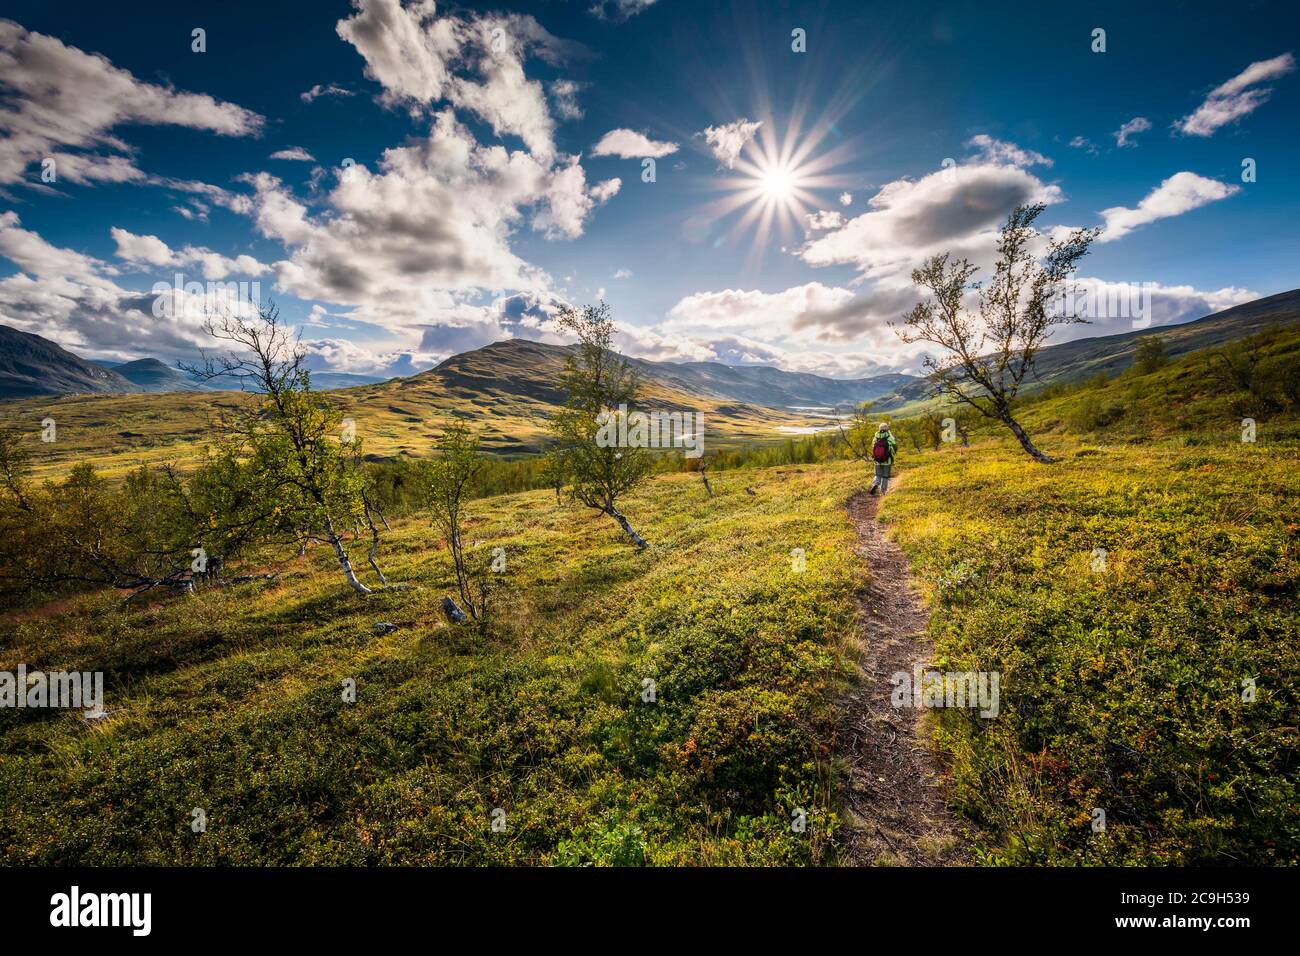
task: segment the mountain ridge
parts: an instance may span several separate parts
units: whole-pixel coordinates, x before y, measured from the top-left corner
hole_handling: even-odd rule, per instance
[[[897,372],[842,379],[762,365],[728,365],[716,362],[673,362],[627,357],[646,382],[675,393],[789,412],[848,408],[870,400],[879,411],[900,411],[928,400],[929,379]],[[432,383],[465,401],[492,395],[498,401],[517,399],[544,407],[561,403],[560,374],[573,347],[517,338],[502,340],[448,357],[433,368],[407,376],[383,378],[317,370],[311,374],[318,388],[342,393],[391,386],[400,391]],[[1300,321],[1299,289],[1271,295],[1184,323],[1078,339],[1044,347],[1036,357],[1034,378],[1025,391],[1051,384],[1075,382],[1100,373],[1114,375],[1130,365],[1138,341],[1147,336],[1160,336],[1170,357],[1227,342],[1274,323],[1285,324]],[[220,390],[220,384],[195,382],[153,357],[112,364],[87,361],[45,338],[0,324],[0,399],[40,396],[115,394],[139,392],[199,392]]]
[[[0,324],[0,397],[13,398],[66,394],[115,394],[128,393],[135,390],[131,382],[116,371],[85,360],[48,339]]]

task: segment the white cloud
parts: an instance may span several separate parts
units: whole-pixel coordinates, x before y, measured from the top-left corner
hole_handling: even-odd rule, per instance
[[[1206,137],[1213,135],[1221,127],[1238,121],[1266,102],[1272,93],[1272,88],[1259,85],[1277,79],[1293,71],[1297,65],[1294,56],[1288,52],[1268,60],[1254,62],[1239,74],[1211,91],[1206,100],[1192,113],[1176,122],[1173,127],[1184,134]]]
[[[852,204],[853,198],[852,194],[848,192],[844,192],[840,194],[839,201],[841,205],[848,206]]]
[[[935,172],[914,181],[900,179],[884,185],[868,202],[868,210],[833,230],[809,241],[796,252],[803,261],[814,266],[853,264],[866,278],[904,277],[927,256],[950,251],[977,261],[988,259],[994,248],[997,227],[1016,205],[1035,201],[1056,202],[1062,197],[1056,185],[1046,185],[1025,169],[1010,165],[962,165]]]
[[[70,278],[89,283],[98,281],[102,275],[115,274],[115,270],[99,260],[75,251],[53,246],[33,231],[22,229],[17,212],[8,211],[0,214],[0,254],[11,260],[22,271],[40,278]]]
[[[742,118],[731,123],[705,128],[699,135],[704,137],[719,164],[729,169],[733,168],[734,163],[744,148],[754,137],[762,125],[762,121],[752,121]]]
[[[616,333],[615,346],[627,354],[658,361],[689,362],[711,361],[731,365],[768,365],[794,372],[806,372],[839,378],[868,376],[890,370],[890,366],[880,364],[893,358],[893,352],[871,349],[830,351],[823,349],[793,349],[740,334],[712,334],[686,335],[649,328],[627,327]],[[889,347],[895,351],[899,344],[895,338]]]
[[[666,329],[738,329],[763,327],[778,335],[788,330],[795,318],[809,312],[836,309],[855,297],[849,289],[826,286],[816,281],[775,293],[733,289],[689,295],[673,306],[662,325]]]
[[[234,104],[141,81],[101,56],[89,54],[49,36],[29,31],[13,21],[0,20],[0,89],[4,94],[3,122],[5,134],[0,140],[0,184],[37,180],[27,167],[53,157],[58,180],[78,183],[155,181],[136,166],[128,144],[111,132],[115,127],[130,124],[182,126],[228,136],[256,135],[263,128],[263,117]]]
[[[115,243],[117,257],[134,265],[145,265],[159,267],[181,267],[192,265],[200,267],[205,280],[221,280],[233,274],[257,276],[269,271],[269,267],[251,256],[243,255],[231,258],[201,247],[187,246],[175,251],[154,235],[137,235],[117,227],[112,227],[110,233]]]
[[[892,370],[918,370],[925,346],[903,344],[889,323],[899,321],[921,298],[911,285],[877,285],[861,295],[844,288],[810,283],[774,293],[733,289],[695,294],[679,300],[662,323],[649,328],[627,328],[618,345],[630,354],[669,361],[717,361],[729,364],[769,364],[791,371],[805,371],[833,377],[860,377]],[[1255,291],[1233,287],[1210,291],[1148,283],[1153,328],[1188,321],[1258,298]],[[1132,314],[1116,315],[1056,329],[1049,344],[1132,330]],[[1075,283],[1081,293],[1104,298],[1113,291],[1131,292],[1131,285],[1084,277]]]
[[[352,91],[332,83],[326,85],[316,84],[308,90],[300,94],[300,99],[305,103],[310,103],[319,98],[335,96],[340,97],[349,97],[356,94]]]
[[[447,353],[502,338],[503,327],[489,307],[472,304],[486,295],[549,297],[552,279],[512,251],[513,237],[525,225],[553,240],[580,237],[594,208],[614,197],[622,185],[617,177],[590,184],[578,157],[556,152],[552,107],[561,118],[580,117],[575,80],[553,80],[548,89],[524,73],[530,57],[556,66],[587,53],[581,46],[552,36],[531,17],[513,14],[441,13],[430,1],[354,0],[354,14],[337,22],[337,33],[365,59],[365,75],[382,86],[381,103],[431,118],[429,136],[386,150],[373,170],[362,164],[331,172],[338,180],[330,189],[323,174],[313,177],[311,207],[276,177],[263,173],[243,177],[255,189],[248,208],[261,235],[283,242],[288,255],[274,266],[279,287],[294,295],[331,304],[345,319],[383,327],[409,346],[426,339],[421,354]],[[480,143],[454,112],[470,113],[501,138],[518,137],[524,149]]]
[[[1179,215],[1215,201],[1229,197],[1240,190],[1240,186],[1225,184],[1184,170],[1163,181],[1143,199],[1136,208],[1112,207],[1101,211],[1105,228],[1097,241],[1108,242],[1121,238],[1140,226],[1161,219]]]
[[[534,227],[543,230],[548,238],[575,238],[582,234],[585,221],[593,207],[606,201],[618,192],[622,181],[616,178],[604,181],[589,189],[586,184],[585,172],[575,156],[566,165],[558,170],[551,177],[545,205],[534,218]]]
[[[1099,148],[1084,136],[1079,135],[1071,139],[1068,144],[1071,148],[1083,149],[1090,155],[1098,155],[1100,151]]]
[[[587,85],[568,79],[557,79],[550,84],[551,103],[555,111],[563,120],[578,120],[583,118],[584,112],[577,100],[577,94]]]
[[[644,11],[654,4],[657,0],[599,0],[589,8],[589,13],[597,18],[621,22]]]
[[[633,274],[631,270],[624,268],[620,268],[612,275],[616,279],[622,279],[631,278]]]
[[[328,370],[336,372],[387,377],[412,374],[432,367],[445,357],[411,348],[381,349],[375,350],[347,339],[325,338],[321,339],[303,339],[301,344],[306,354],[305,365],[312,371]]]
[[[279,284],[293,295],[352,308],[350,317],[398,331],[460,315],[466,298],[497,289],[542,295],[551,287],[550,277],[512,252],[510,238],[523,222],[553,238],[578,236],[592,208],[618,191],[618,179],[588,186],[581,166],[574,157],[551,169],[526,152],[479,144],[449,109],[436,114],[430,136],[385,151],[375,172],[360,164],[339,171],[337,185],[322,197],[327,210],[315,215],[276,178],[264,173],[247,178],[257,192],[253,201],[255,222],[263,235],[281,241],[289,251],[288,259],[275,264]]]
[[[175,254],[166,243],[154,236],[138,236],[114,226],[110,231],[116,245],[116,255],[120,258],[133,263],[143,263],[159,266],[165,266],[173,263]]]
[[[614,177],[609,179],[601,181],[593,187],[590,192],[592,198],[597,205],[602,204],[607,201],[619,192],[621,187],[621,179]]]
[[[1143,296],[1149,296],[1151,327],[1169,326],[1197,319],[1259,298],[1259,293],[1248,289],[1231,287],[1214,290],[1199,290],[1187,285],[1165,286],[1155,282],[1147,282],[1145,293],[1140,288],[1143,283],[1125,283],[1083,276],[1073,281],[1075,307],[1094,316],[1087,324],[1065,325],[1055,328],[1049,344],[1133,331],[1134,309],[1143,303]],[[1128,308],[1096,308],[1102,303],[1122,303]]]
[[[591,150],[591,156],[616,156],[623,159],[646,158],[661,158],[676,152],[679,147],[676,143],[652,140],[643,134],[628,129],[620,128],[607,132]]]
[[[709,360],[732,364],[768,363],[792,371],[809,371],[835,376],[870,375],[907,361],[914,350],[900,342],[886,324],[915,303],[915,293],[909,289],[897,293],[860,296],[849,289],[812,282],[771,293],[755,290],[730,289],[698,293],[684,297],[675,304],[659,325],[634,330],[634,338],[626,344],[635,355],[676,360]],[[843,348],[850,343],[858,347],[850,351]]]
[[[208,222],[210,210],[210,206],[198,199],[191,198],[186,206],[175,206],[171,207],[173,211],[190,221]]]
[[[315,162],[314,156],[302,147],[293,147],[273,152],[269,158],[275,160]]]
[[[515,14],[451,15],[439,16],[433,0],[419,0],[404,6],[397,0],[353,0],[357,12],[349,19],[339,21],[336,28],[340,37],[353,45],[366,61],[366,75],[385,87],[381,99],[388,105],[405,105],[415,113],[444,101],[471,112],[492,127],[497,136],[517,135],[533,153],[545,162],[554,155],[554,121],[549,112],[542,82],[527,79],[523,67],[526,57],[535,56],[554,64],[583,51],[580,46],[555,38],[530,16]],[[462,74],[473,71],[477,80]]]
[[[334,216],[316,218],[275,179],[262,174],[254,178],[256,223],[263,235],[280,240],[290,251],[289,258],[275,265],[281,286],[301,297],[360,307],[360,319],[387,325],[393,320],[418,322],[453,301],[446,293],[467,293],[482,288],[522,288],[542,284],[543,280],[510,250],[507,238],[509,224],[518,217],[515,197],[540,198],[542,172],[522,154],[514,154],[522,161],[487,172],[466,170],[460,179],[443,183],[419,168],[425,159],[414,161],[389,151],[389,169],[376,175],[358,165],[344,171],[327,199]],[[463,197],[478,196],[480,201],[474,208]],[[464,196],[457,196],[457,186],[464,186]]]
[[[1151,122],[1145,117],[1136,117],[1122,124],[1120,128],[1114,132],[1117,146],[1121,148],[1137,144],[1130,139],[1136,134],[1150,130],[1152,126]]]
[[[518,338],[563,345],[570,340],[556,328],[555,319],[560,306],[569,304],[565,298],[552,291],[516,293],[497,297],[486,305],[458,304],[440,312],[437,323],[424,326],[418,346],[421,352],[445,357],[452,354],[481,347],[499,340]]]
[[[119,271],[109,264],[70,249],[55,247],[37,234],[22,227],[17,213],[0,213],[0,254],[15,263],[20,271],[0,280],[0,321],[24,331],[44,336],[74,351],[92,357],[132,359],[144,354],[167,356],[193,355],[196,348],[211,343],[201,327],[205,309],[229,309],[243,313],[248,307],[223,290],[195,295],[184,290],[166,294],[171,310],[155,314],[155,293],[122,288],[111,279]]]
[[[807,216],[807,227],[809,232],[837,229],[843,226],[845,220],[843,214],[838,211],[830,210],[819,210]]]
[[[1024,149],[1013,143],[996,139],[986,134],[978,134],[966,142],[967,147],[975,150],[975,162],[982,164],[1007,165],[1024,168],[1036,165],[1053,166],[1053,161],[1042,154],[1032,150]]]

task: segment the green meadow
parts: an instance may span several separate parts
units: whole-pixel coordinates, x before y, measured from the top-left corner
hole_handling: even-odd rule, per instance
[[[848,818],[837,768],[835,714],[859,654],[853,595],[872,572],[856,556],[845,502],[867,483],[867,471],[824,436],[803,443],[732,452],[711,475],[712,499],[695,473],[659,473],[621,505],[652,546],[636,551],[609,520],[536,491],[474,499],[467,533],[473,548],[505,548],[488,628],[448,625],[438,602],[453,588],[449,553],[420,513],[393,519],[383,566],[396,587],[362,598],[347,590],[324,547],[284,563],[276,578],[124,603],[116,591],[69,593],[0,616],[0,669],[103,670],[109,715],[0,710],[0,859],[11,864],[251,864],[834,865]],[[1300,860],[1296,759],[1300,566],[1300,419],[1284,387],[1232,389],[1211,371],[1214,355],[1194,353],[1153,371],[1042,391],[1028,402],[1023,421],[1058,464],[1036,465],[992,428],[972,427],[969,444],[927,444],[903,421],[898,479],[880,516],[905,551],[929,608],[936,667],[1001,672],[999,716],[938,710],[926,724],[955,811],[967,826],[977,864],[1276,864]],[[1263,359],[1289,361],[1298,337],[1280,334],[1255,344]],[[1242,442],[1243,417],[1256,419],[1255,441]]]

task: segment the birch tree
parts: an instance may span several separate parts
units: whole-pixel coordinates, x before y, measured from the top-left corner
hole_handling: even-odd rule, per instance
[[[1041,464],[1055,460],[1038,449],[1012,413],[1039,351],[1055,326],[1088,321],[1057,305],[1064,303],[1070,277],[1100,231],[1082,228],[1048,242],[1045,254],[1039,258],[1031,248],[1040,236],[1032,225],[1045,208],[1041,203],[1016,207],[1000,230],[995,271],[987,286],[971,281],[979,268],[964,258],[954,259],[947,253],[934,256],[912,272],[912,282],[928,295],[896,326],[904,343],[925,342],[939,347],[940,353],[924,359],[936,394],[966,405],[1009,428],[1026,453]],[[978,308],[971,310],[966,307],[967,294],[978,292]]]
[[[586,306],[581,312],[567,307],[561,310],[557,324],[578,337],[578,346],[567,360],[560,383],[568,395],[564,407],[552,417],[554,469],[562,477],[575,500],[614,519],[637,548],[646,548],[648,544],[617,506],[620,500],[647,477],[652,467],[651,453],[645,447],[620,447],[596,440],[608,418],[634,406],[638,395],[638,376],[631,364],[610,347],[615,329],[606,304],[595,306]]]
[[[369,559],[383,586],[383,577],[376,559],[379,537],[368,495],[368,480],[361,466],[361,440],[344,432],[342,414],[326,396],[312,390],[304,352],[273,305],[260,309],[256,318],[246,319],[228,313],[205,320],[207,334],[228,344],[228,353],[183,368],[205,381],[226,379],[260,395],[260,401],[235,413],[224,421],[224,453],[244,464],[261,511],[267,514],[265,529],[269,536],[330,545],[346,583],[357,593],[368,594],[373,589],[359,579],[348,550],[347,530],[366,522],[372,537]]]

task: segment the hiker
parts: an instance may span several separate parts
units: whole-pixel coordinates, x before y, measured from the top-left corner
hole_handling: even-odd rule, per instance
[[[874,464],[874,480],[869,490],[869,494],[876,495],[878,490],[881,495],[887,492],[891,469],[896,450],[896,441],[890,430],[888,422],[880,422],[873,438],[871,454]]]

